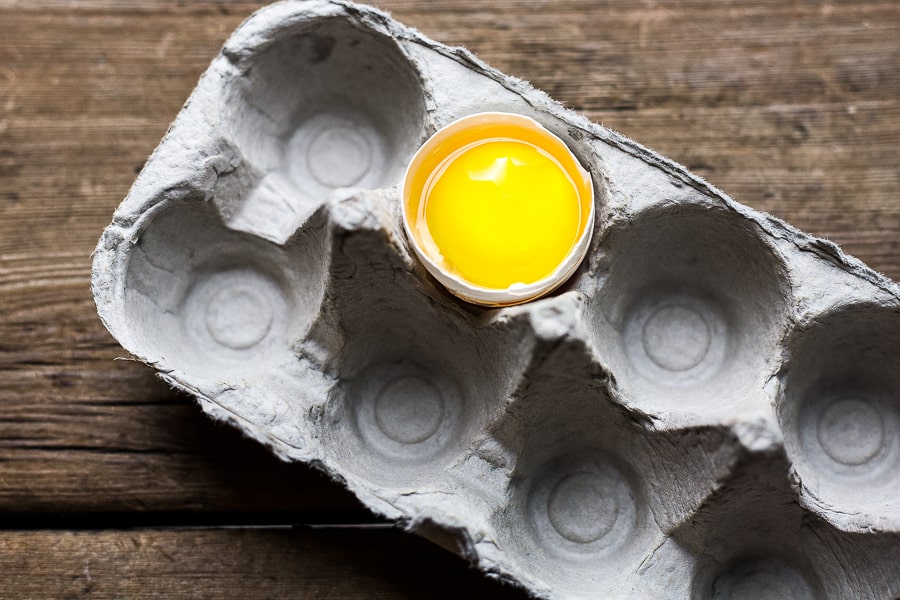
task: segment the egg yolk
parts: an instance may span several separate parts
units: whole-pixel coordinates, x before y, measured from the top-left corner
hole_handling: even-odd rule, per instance
[[[454,151],[439,163],[426,182],[418,203],[417,232],[420,239],[431,241],[446,270],[474,285],[487,288],[504,289],[516,284],[530,284],[549,276],[567,258],[583,229],[582,206],[578,188],[566,170],[554,156],[532,143],[509,138],[499,137],[471,142]]]

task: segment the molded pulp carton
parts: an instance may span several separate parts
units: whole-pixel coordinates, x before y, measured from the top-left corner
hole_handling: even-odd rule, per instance
[[[834,246],[736,202],[677,164],[566,109],[526,83],[493,70],[462,49],[445,47],[367,7],[339,1],[276,3],[253,16],[236,31],[210,67],[105,230],[94,258],[93,289],[100,317],[119,342],[173,385],[195,396],[205,411],[264,443],[283,459],[314,464],[346,484],[373,510],[425,534],[450,539],[485,573],[517,582],[539,598],[894,598],[900,595],[900,288]],[[399,184],[409,159],[430,133],[464,115],[489,111],[520,113],[535,119],[565,141],[593,177],[596,215],[589,255],[574,276],[550,297],[515,307],[487,309],[458,301],[437,284],[414,258],[400,222]]]

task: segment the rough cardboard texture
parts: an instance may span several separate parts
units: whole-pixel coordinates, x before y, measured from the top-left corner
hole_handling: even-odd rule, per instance
[[[373,510],[453,544],[485,572],[517,582],[537,596],[552,598],[637,597],[704,598],[895,598],[900,587],[900,288],[835,247],[733,201],[678,165],[557,105],[540,91],[489,68],[466,52],[434,43],[373,9],[341,2],[315,1],[277,3],[251,17],[226,43],[113,217],[94,255],[93,287],[100,318],[121,344],[172,383],[197,397],[203,409],[265,444],[284,459],[311,462],[344,482]],[[487,111],[519,112],[535,119],[565,140],[594,178],[597,215],[589,256],[571,280],[548,298],[513,308],[483,309],[454,300],[413,259],[400,222],[398,181],[415,149],[432,131],[466,114]]]

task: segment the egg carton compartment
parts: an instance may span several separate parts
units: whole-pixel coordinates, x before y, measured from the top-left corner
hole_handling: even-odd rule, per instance
[[[516,353],[506,352],[510,343],[504,327],[494,326],[454,306],[452,299],[434,299],[435,290],[414,267],[394,223],[390,195],[365,195],[340,200],[331,214],[331,260],[326,288],[327,306],[301,347],[336,382],[317,416],[325,455],[343,469],[376,485],[394,484],[406,490],[443,477],[500,412],[522,362]]]
[[[801,323],[787,344],[788,358],[781,375],[782,383],[778,412],[801,503],[837,524],[848,522],[852,528],[900,530],[900,353],[900,308],[873,304],[845,305]]]
[[[900,595],[900,344],[900,288],[839,249],[736,202],[684,169],[638,144],[566,110],[543,93],[482,63],[463,49],[444,47],[372,8],[336,0],[275,3],[252,16],[227,41],[115,213],[96,250],[91,283],[100,318],[124,348],[197,399],[204,410],[265,444],[284,460],[309,462],[344,483],[371,509],[459,551],[484,571],[545,598],[894,598]],[[488,309],[451,296],[418,262],[402,225],[400,187],[407,164],[428,135],[461,117],[490,110],[528,115],[564,141],[593,179],[595,215],[588,254],[573,276],[549,296],[523,305]]]
[[[894,598],[900,591],[900,582],[891,568],[881,570],[900,559],[900,535],[894,533],[877,536],[856,532],[839,531],[818,516],[803,509],[796,501],[795,492],[784,475],[789,465],[782,448],[775,447],[770,451],[745,456],[717,490],[695,514],[691,520],[674,531],[671,536],[694,555],[690,578],[690,597],[700,599],[755,598],[779,599],[852,598]]]
[[[558,324],[570,321],[572,329],[548,330],[537,321],[533,326],[539,335],[532,353],[532,360],[504,415],[494,428],[493,437],[514,456],[507,501],[493,517],[498,537],[492,543],[514,561],[515,577],[545,594],[578,597],[613,597],[624,594],[652,596],[655,589],[642,568],[672,531],[691,516],[729,472],[741,449],[738,443],[725,429],[688,429],[664,432],[651,431],[647,416],[618,403],[609,375],[598,363],[583,327],[584,319],[574,295],[542,301],[546,305],[532,314],[535,321],[553,318]],[[566,306],[575,306],[568,318],[560,316]]]
[[[752,415],[764,410],[768,401],[765,385],[778,355],[777,350],[793,298],[792,284],[777,248],[767,241],[756,223],[724,207],[695,202],[684,204],[663,204],[640,211],[603,231],[594,278],[599,286],[590,303],[596,344],[626,397],[638,407],[671,422],[709,424]]]

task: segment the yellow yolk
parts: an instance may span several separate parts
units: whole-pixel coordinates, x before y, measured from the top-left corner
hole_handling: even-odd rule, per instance
[[[445,269],[472,284],[485,288],[504,289],[516,283],[530,284],[549,276],[567,257],[584,229],[581,200],[578,187],[562,164],[550,153],[530,142],[503,137],[495,137],[464,144],[441,161],[425,182],[418,199],[416,229],[420,238],[431,242],[441,258]]]

